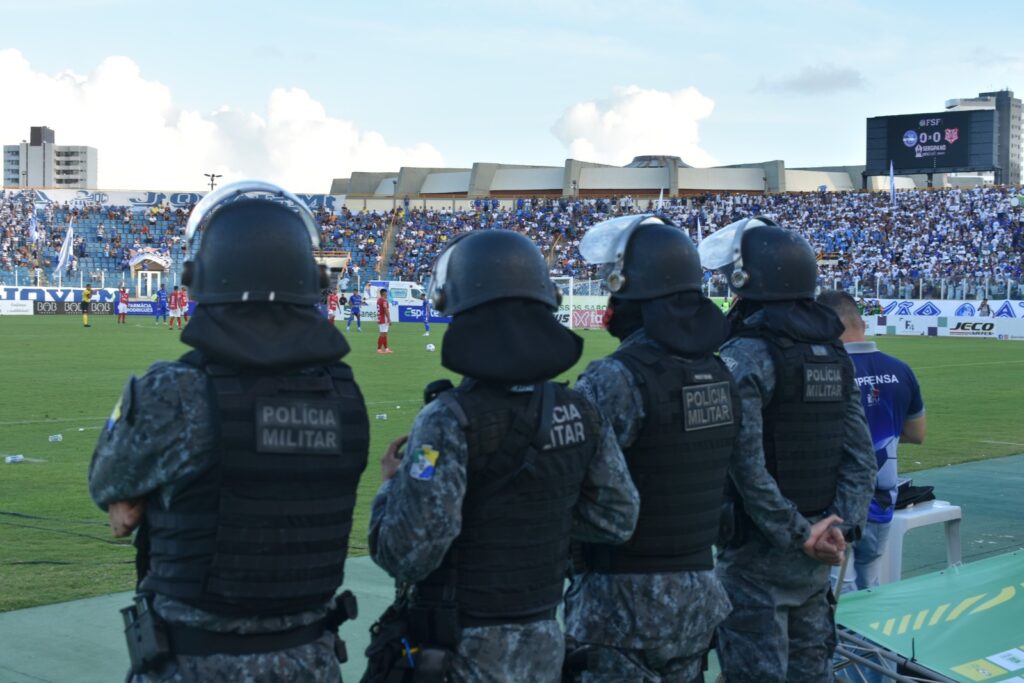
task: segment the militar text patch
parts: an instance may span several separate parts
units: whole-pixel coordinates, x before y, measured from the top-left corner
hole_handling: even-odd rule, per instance
[[[803,371],[804,379],[804,402],[833,402],[843,400],[843,380],[841,366],[837,363],[815,363],[804,365]]]
[[[276,398],[256,401],[256,451],[261,452],[327,454],[341,454],[340,407],[333,403],[322,401],[294,400]]]
[[[682,389],[684,414],[684,431],[691,431],[730,425],[734,422],[732,398],[730,386],[728,382],[718,382],[710,384],[687,386]]]

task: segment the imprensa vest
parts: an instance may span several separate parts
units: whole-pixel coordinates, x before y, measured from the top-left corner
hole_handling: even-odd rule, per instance
[[[365,405],[350,368],[340,362],[326,367],[277,374],[247,372],[207,363],[197,351],[180,360],[206,371],[213,422],[218,427],[213,466],[188,483],[164,509],[157,496],[151,496],[147,508],[151,548],[149,572],[139,590],[157,592],[214,613],[245,615],[289,614],[324,605],[342,583],[358,480],[366,464],[369,434]]]
[[[804,516],[814,516],[824,512],[834,501],[845,432],[846,399],[853,381],[853,366],[840,342],[800,342],[762,330],[755,329],[745,335],[764,339],[773,360],[776,381],[772,399],[763,409],[763,445],[767,469],[775,479],[783,495],[792,501]]]
[[[639,520],[631,540],[621,545],[584,545],[584,556],[587,569],[601,573],[656,573],[712,569],[713,565],[711,547],[716,539],[728,465],[740,424],[740,403],[730,374],[721,361],[712,355],[694,361],[676,358],[650,344],[628,346],[611,356],[625,365],[636,379],[643,398],[646,418],[634,442],[624,453],[641,501]]]
[[[468,380],[449,392],[461,408],[468,451],[467,482],[461,531],[438,569],[415,587],[420,603],[456,603],[460,626],[509,623],[547,616],[561,601],[573,515],[586,471],[598,449],[599,419],[595,408],[578,393],[550,382],[525,393]],[[536,400],[546,389],[549,399]]]

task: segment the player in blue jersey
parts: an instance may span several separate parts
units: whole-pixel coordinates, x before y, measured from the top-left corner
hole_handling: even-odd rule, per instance
[[[431,312],[429,298],[425,296],[422,303],[423,320],[425,331],[423,336],[430,336],[430,318]]]
[[[155,315],[155,321],[158,325],[160,322],[161,316],[166,323],[168,319],[168,312],[169,294],[166,290],[164,284],[161,284],[159,289],[154,295],[153,299],[155,303],[154,311]]]
[[[358,332],[361,332],[361,328],[360,309],[363,302],[363,298],[358,291],[353,291],[348,300],[349,306],[349,316],[346,322],[346,331],[349,331],[353,320],[354,319],[356,323]]]
[[[854,299],[844,292],[830,291],[819,294],[818,301],[836,312],[844,324],[845,331],[841,338],[855,366],[855,375],[877,458],[878,469],[875,494],[870,504],[867,523],[861,539],[854,544],[854,571],[847,572],[844,590],[860,590],[879,585],[881,557],[885,550],[897,495],[897,448],[900,443],[922,444],[926,431],[925,410],[918,382],[913,372],[907,364],[878,350],[874,341],[865,340],[865,326]]]

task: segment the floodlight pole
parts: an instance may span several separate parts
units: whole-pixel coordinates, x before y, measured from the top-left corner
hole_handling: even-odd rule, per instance
[[[210,189],[211,193],[215,189],[216,185],[216,179],[221,178],[223,174],[206,173],[203,175],[209,179]]]

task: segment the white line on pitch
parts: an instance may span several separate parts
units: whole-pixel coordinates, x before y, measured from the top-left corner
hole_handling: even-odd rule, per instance
[[[989,440],[981,440],[980,443],[994,444],[1001,445],[1024,446],[1024,443],[1012,442],[1001,441]]]
[[[0,426],[12,426],[34,424],[56,423],[67,422],[73,422],[95,420],[105,420],[107,416],[103,416],[99,417],[85,417],[63,418],[56,418],[36,420],[10,421],[0,422]]]
[[[986,362],[953,364],[934,366],[914,367],[913,370],[942,369],[946,368],[976,366],[1001,365],[1020,363],[1024,363],[1024,360],[1008,360],[1010,361]]]

